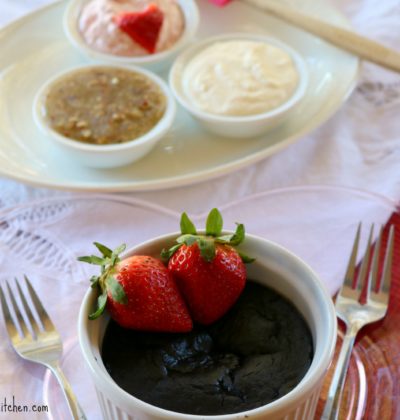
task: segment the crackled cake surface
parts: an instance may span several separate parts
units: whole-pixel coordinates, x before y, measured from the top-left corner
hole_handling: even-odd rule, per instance
[[[102,347],[102,357],[107,370],[118,385],[137,398],[162,408],[182,413],[204,415],[217,415],[239,412],[259,407],[277,399],[289,392],[301,381],[312,361],[313,349],[311,333],[304,319],[291,303],[271,289],[249,281],[247,286],[236,304],[226,316],[209,327],[196,327],[191,333],[179,334],[142,333],[122,328],[111,321],[107,328]]]

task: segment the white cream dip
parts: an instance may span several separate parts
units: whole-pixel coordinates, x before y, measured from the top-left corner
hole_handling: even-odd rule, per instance
[[[299,82],[299,75],[291,56],[285,51],[278,47],[260,41],[240,40],[218,42],[204,49],[191,60],[184,69],[182,85],[184,93],[193,105],[206,112],[219,115],[232,116],[246,116],[264,113],[278,107],[287,101],[293,94]]]

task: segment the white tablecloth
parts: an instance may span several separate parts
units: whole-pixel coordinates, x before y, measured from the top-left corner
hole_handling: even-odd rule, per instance
[[[263,161],[232,174],[215,180],[187,187],[163,191],[133,193],[128,195],[150,202],[174,213],[185,210],[191,213],[202,213],[213,207],[239,200],[247,196],[277,188],[299,185],[320,184],[341,185],[383,194],[396,201],[400,201],[400,121],[400,75],[389,72],[370,64],[364,64],[358,86],[342,109],[320,128],[287,149]],[[355,30],[396,49],[400,44],[400,0],[336,0],[337,6],[352,20]],[[4,377],[0,376],[0,418],[25,419],[24,415],[4,414],[1,410],[1,404],[5,396],[9,399],[17,392],[16,398],[23,401],[24,383],[18,385],[13,366],[17,366],[21,381],[29,370],[29,395],[33,395],[31,389],[37,387],[36,397],[29,397],[31,402],[42,403],[41,394],[43,379],[43,369],[22,363],[9,347],[0,344],[0,367],[8,366]],[[34,199],[71,194],[31,187],[0,177],[0,211],[17,204],[22,204]],[[0,0],[0,26],[48,2],[48,0]],[[42,415],[32,415],[28,418],[48,418]],[[58,325],[63,330],[63,322],[60,318]],[[333,205],[330,210],[335,214],[336,210]],[[0,332],[6,333],[1,324]],[[12,387],[9,378],[14,378]]]

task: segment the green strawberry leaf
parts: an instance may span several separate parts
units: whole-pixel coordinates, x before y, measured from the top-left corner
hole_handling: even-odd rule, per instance
[[[186,235],[182,235],[176,239],[176,242],[179,244],[184,244],[188,246],[192,245],[194,243],[198,240],[199,237],[194,235],[188,234],[184,234]]]
[[[241,231],[242,228],[238,228],[240,227],[238,226],[235,233],[234,234],[219,236],[221,237],[216,238],[216,242],[220,243],[227,244],[234,246],[239,244],[243,239],[244,237],[241,239],[242,234]],[[239,229],[239,232],[238,233],[238,229]]]
[[[128,301],[124,290],[121,284],[112,276],[108,276],[106,280],[106,286],[107,290],[111,293],[112,299],[121,304],[127,304]]]
[[[96,247],[101,253],[104,257],[111,257],[112,253],[112,250],[107,247],[106,246],[101,244],[97,242],[94,242],[94,244]]]
[[[228,244],[232,246],[236,246],[243,242],[245,238],[245,229],[243,224],[237,224],[237,228],[234,234],[230,235],[225,235],[217,237],[216,240],[217,243]]]
[[[207,218],[206,225],[206,235],[216,237],[220,235],[222,231],[223,225],[223,220],[221,214],[218,210],[219,209],[214,208],[210,212]]]
[[[91,286],[92,288],[96,288],[99,284],[100,278],[99,276],[92,276],[90,280],[91,284]]]
[[[112,251],[112,254],[117,255],[121,254],[126,248],[126,244],[122,244],[116,248]]]
[[[214,240],[209,238],[203,237],[198,237],[197,241],[200,251],[202,257],[208,262],[212,262],[215,257],[216,251],[215,244]]]
[[[164,262],[168,262],[168,261],[173,255],[182,245],[183,244],[177,244],[175,245],[169,249],[163,249],[160,254],[162,259]]]
[[[84,262],[100,266],[101,275],[97,276],[92,276],[90,280],[92,289],[98,289],[99,293],[96,305],[96,309],[93,313],[89,315],[89,319],[93,320],[98,318],[104,311],[108,298],[108,292],[115,301],[123,304],[127,304],[127,297],[122,287],[112,274],[117,271],[116,264],[120,261],[119,254],[125,250],[126,246],[125,243],[113,250],[97,242],[93,243],[102,255],[102,258],[94,255],[79,257],[78,260]]]
[[[225,235],[217,237],[215,240],[216,243],[225,244],[230,244],[231,240],[234,235],[233,234],[231,235]]]
[[[85,262],[90,264],[103,266],[107,264],[110,261],[107,259],[103,258],[93,255],[89,256],[86,256],[78,257],[78,261]]]
[[[237,251],[242,260],[245,264],[254,262],[257,259],[248,256],[242,253]]]
[[[180,224],[181,233],[184,235],[187,234],[197,235],[197,233],[196,229],[194,225],[185,212],[183,212],[181,217]]]
[[[96,319],[103,313],[106,306],[107,300],[108,299],[107,292],[105,291],[100,295],[99,296],[97,300],[96,311],[89,315],[89,319],[91,320],[95,320]]]
[[[235,246],[236,246],[243,242],[245,238],[245,228],[243,224],[237,224],[237,227],[235,233],[232,237],[230,241],[230,245]]]
[[[110,265],[113,267],[120,261],[119,254],[123,252],[126,248],[126,246],[127,245],[123,244],[121,245],[112,251]]]

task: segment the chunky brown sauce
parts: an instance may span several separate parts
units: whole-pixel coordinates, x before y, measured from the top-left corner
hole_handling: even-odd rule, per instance
[[[47,120],[52,128],[63,136],[82,142],[101,145],[127,142],[143,135],[152,129],[158,122],[164,114],[166,106],[166,98],[158,85],[146,76],[132,71],[107,67],[99,67],[76,71],[58,81],[50,87],[45,100],[44,112]]]

